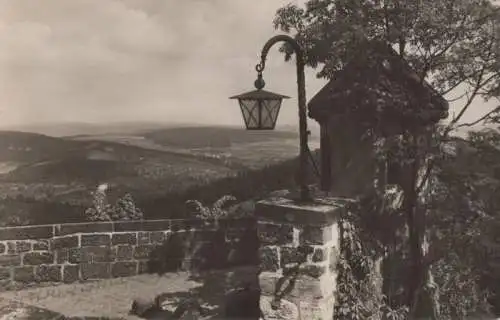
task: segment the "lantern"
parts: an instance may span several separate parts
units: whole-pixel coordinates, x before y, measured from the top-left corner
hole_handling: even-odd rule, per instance
[[[281,105],[283,99],[287,99],[290,97],[259,89],[231,97],[229,99],[238,99],[242,114],[247,130],[274,130]]]

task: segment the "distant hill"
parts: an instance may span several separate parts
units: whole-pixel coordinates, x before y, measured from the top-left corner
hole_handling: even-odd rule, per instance
[[[204,148],[208,147],[215,148],[223,148],[231,146],[232,144],[251,143],[255,143],[267,141],[274,139],[298,139],[298,133],[291,131],[251,131],[236,127],[210,127],[184,127],[170,128],[148,132],[143,136],[158,144],[187,148]]]
[[[3,216],[8,216],[17,211],[19,216],[30,217],[31,221],[47,221],[32,218],[39,214],[60,215],[60,221],[82,218],[82,210],[91,204],[91,192],[101,183],[108,183],[110,201],[129,192],[146,209],[159,213],[167,207],[157,207],[168,194],[177,199],[184,191],[203,186],[199,191],[214,197],[249,179],[245,175],[235,180],[228,186],[208,192],[212,182],[234,177],[250,169],[259,170],[267,166],[278,164],[298,155],[298,133],[283,130],[267,131],[249,131],[239,127],[186,127],[156,129],[124,134],[85,135],[77,137],[55,137],[34,133],[7,131],[0,131],[0,224]],[[152,205],[146,203],[154,198]],[[180,208],[184,204],[175,202]],[[71,218],[64,212],[71,212]]]
[[[51,137],[45,135],[25,132],[4,131],[0,131],[0,161],[6,162],[9,161],[14,161],[23,163],[41,161],[57,157],[66,156],[78,148],[79,144],[72,141]]]
[[[216,159],[201,159],[196,156],[141,148],[140,147],[105,141],[76,141],[29,133],[0,131],[0,163],[15,164],[12,171],[0,174],[0,185],[28,185],[44,183],[49,190],[54,185],[85,185],[91,190],[97,185],[104,182],[108,183],[116,189],[132,191],[141,194],[164,192],[172,188],[180,189],[207,180],[217,179],[232,174],[234,170]],[[0,189],[5,194],[5,190]]]
[[[93,135],[133,133],[138,133],[146,131],[164,128],[184,126],[193,124],[186,124],[170,122],[169,123],[159,122],[138,121],[136,122],[119,122],[97,123],[74,122],[54,123],[38,123],[19,125],[7,127],[4,128],[5,130],[37,133],[55,137],[62,137],[82,135]]]

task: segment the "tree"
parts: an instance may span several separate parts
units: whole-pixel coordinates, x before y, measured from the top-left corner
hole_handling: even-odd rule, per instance
[[[85,212],[85,216],[91,221],[103,221],[126,220],[139,220],[143,219],[143,213],[136,205],[131,194],[127,193],[116,201],[115,205],[109,204],[108,198],[106,193],[107,189],[107,185],[100,185],[97,190],[91,193],[93,200],[93,206],[86,209]]]
[[[143,213],[136,205],[131,194],[127,192],[125,195],[117,200],[115,205],[112,211],[112,217],[111,215],[112,220],[139,220],[143,219]]]
[[[236,201],[235,197],[231,195],[224,195],[216,201],[211,205],[203,205],[200,201],[196,200],[190,200],[186,201],[186,204],[191,206],[195,213],[197,218],[206,219],[216,219],[223,218],[228,216],[229,212],[226,207],[230,203]]]
[[[308,65],[315,68],[321,66],[317,77],[331,78],[362,50],[369,40],[381,40],[393,46],[400,56],[407,61],[419,76],[421,82],[427,81],[451,101],[460,101],[461,105],[458,112],[441,131],[437,131],[436,138],[438,145],[459,125],[459,121],[477,98],[488,99],[499,94],[500,70],[498,27],[500,19],[500,8],[487,0],[432,0],[412,1],[390,0],[308,0],[304,7],[289,5],[278,9],[274,22],[276,28],[294,35],[305,51],[305,60]],[[412,314],[420,308],[418,293],[428,279],[428,266],[424,262],[427,254],[423,248],[425,242],[427,211],[422,209],[420,199],[425,187],[432,188],[429,180],[435,166],[431,150],[418,145],[415,132],[404,132],[403,137],[407,150],[422,150],[416,158],[414,152],[406,152],[406,159],[413,163],[411,185],[405,189],[402,207],[409,232],[409,252],[412,268],[407,290],[407,304]],[[500,108],[496,107],[493,111],[485,112],[480,121],[491,119]],[[281,49],[287,60],[291,58],[292,51],[285,44]]]
[[[93,206],[86,209],[85,212],[85,216],[91,221],[111,221],[112,207],[108,202],[106,193],[107,185],[101,185],[93,192],[91,194],[93,198],[92,200]]]

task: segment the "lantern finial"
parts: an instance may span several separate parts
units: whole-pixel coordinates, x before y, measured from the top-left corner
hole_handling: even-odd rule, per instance
[[[259,73],[257,78],[254,83],[255,88],[259,90],[263,89],[265,86],[265,81],[263,80],[262,73]]]
[[[258,74],[258,76],[254,83],[255,88],[258,90],[260,90],[264,88],[265,86],[265,81],[264,81],[262,76],[262,72],[264,69],[264,63],[260,62],[262,63],[257,64],[255,68]]]

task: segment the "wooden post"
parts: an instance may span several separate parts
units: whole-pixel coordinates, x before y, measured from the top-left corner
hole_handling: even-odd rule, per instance
[[[320,167],[321,165],[321,180],[320,182],[322,191],[330,191],[331,185],[331,171],[332,173],[331,166],[331,145],[328,133],[329,132],[328,127],[329,121],[326,119],[320,123],[320,144],[321,162]]]

